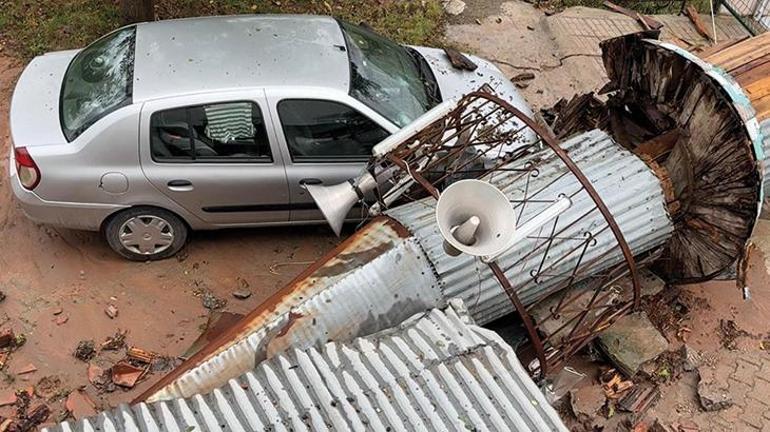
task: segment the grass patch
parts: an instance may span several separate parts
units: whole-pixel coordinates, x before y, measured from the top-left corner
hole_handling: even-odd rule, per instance
[[[444,14],[439,0],[254,0],[156,0],[156,14],[159,20],[194,16],[269,13],[303,13],[333,15],[357,24],[363,21],[380,33],[402,43],[441,46]],[[54,3],[37,0],[0,0],[0,39],[20,56],[27,58],[49,51],[82,47],[106,33],[120,26],[120,11],[115,1],[105,0],[58,0]]]

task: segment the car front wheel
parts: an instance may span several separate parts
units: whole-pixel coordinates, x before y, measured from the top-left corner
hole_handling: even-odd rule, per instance
[[[114,251],[125,258],[136,261],[159,260],[173,256],[183,247],[187,239],[188,229],[184,222],[176,215],[166,210],[150,207],[136,207],[122,211],[110,219],[105,226],[104,232],[107,242]]]

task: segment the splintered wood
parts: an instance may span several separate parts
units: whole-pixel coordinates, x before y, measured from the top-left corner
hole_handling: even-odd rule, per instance
[[[657,170],[670,180],[669,201],[676,203],[675,232],[656,266],[669,281],[695,281],[710,278],[726,269],[739,257],[750,234],[757,214],[762,175],[746,126],[729,97],[729,92],[708,75],[700,66],[674,51],[642,40],[640,36],[630,35],[602,42],[604,62],[612,85],[607,86],[614,91],[607,102],[613,136],[624,146],[638,154],[645,154],[664,168]],[[710,55],[706,60],[738,73],[737,77],[761,103],[770,92],[770,79],[770,40],[765,36],[762,41],[747,40]],[[744,67],[751,61],[757,67],[750,71]],[[766,105],[770,110],[770,97]]]

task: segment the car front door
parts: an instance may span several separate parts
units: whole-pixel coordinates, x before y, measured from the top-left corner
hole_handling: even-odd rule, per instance
[[[286,223],[289,219],[289,192],[281,153],[276,143],[275,132],[270,121],[264,90],[229,94],[207,95],[149,102],[143,106],[140,123],[140,153],[143,171],[151,183],[170,199],[207,223],[218,226],[243,226],[276,223]]]
[[[284,158],[292,208],[290,218],[291,222],[310,221],[324,221],[323,216],[303,185],[307,183],[329,185],[337,184],[359,175],[365,167],[373,146],[396,130],[394,126],[366,107],[352,99],[337,100],[331,95],[294,91],[268,91],[267,95],[275,128]],[[361,217],[360,208],[354,208],[348,216],[352,220]]]

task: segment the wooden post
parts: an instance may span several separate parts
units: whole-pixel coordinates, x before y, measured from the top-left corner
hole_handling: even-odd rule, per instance
[[[146,21],[154,21],[155,17],[154,10],[154,0],[121,0],[120,2],[123,24],[129,24]]]

